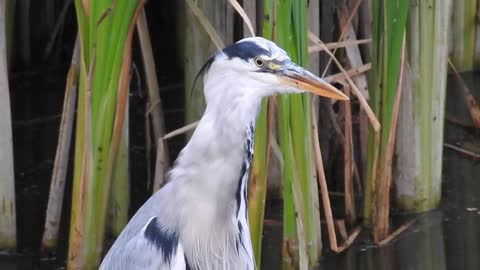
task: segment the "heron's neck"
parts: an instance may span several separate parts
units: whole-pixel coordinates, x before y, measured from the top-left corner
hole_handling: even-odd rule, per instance
[[[174,184],[177,201],[176,208],[183,231],[192,236],[188,239],[182,241],[191,241],[193,246],[200,240],[210,243],[216,243],[216,247],[211,248],[218,254],[223,254],[225,247],[230,247],[239,257],[224,256],[220,261],[232,259],[234,263],[241,255],[250,259],[236,262],[252,266],[242,268],[253,269],[253,252],[251,247],[247,217],[247,185],[250,163],[253,156],[253,143],[255,122],[261,99],[249,99],[245,96],[225,96],[221,99],[209,101],[205,112],[189,142],[182,151],[170,176],[178,184]],[[186,250],[194,255],[201,251],[195,250]],[[183,220],[196,220],[191,223],[181,222]],[[215,234],[209,234],[204,232],[215,232]],[[228,89],[223,90],[228,93]]]
[[[248,141],[253,148],[253,135],[256,118],[261,101],[260,97],[254,98],[248,95],[238,95],[239,89],[225,89],[217,91],[223,95],[218,98],[209,100],[204,114],[190,140],[177,160],[176,165],[172,173],[172,179],[181,178],[193,182],[201,183],[201,186],[191,188],[199,188],[208,196],[235,196],[227,192],[217,192],[220,191],[230,191],[236,188],[241,173],[247,173],[248,169],[243,169],[243,163],[251,157],[247,145]]]
[[[209,92],[214,92],[218,94],[208,96],[206,109],[194,133],[184,151],[194,151],[198,153],[204,153],[203,157],[209,162],[208,158],[214,159],[218,158],[223,159],[227,162],[245,154],[245,145],[249,132],[253,133],[257,115],[260,107],[261,97],[255,96],[242,89],[244,86],[240,83],[233,85],[227,85],[222,82],[215,85],[211,85],[207,82],[205,87],[214,88],[220,88],[214,90],[210,89]]]

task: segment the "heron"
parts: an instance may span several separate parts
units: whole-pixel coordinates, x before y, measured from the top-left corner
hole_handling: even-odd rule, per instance
[[[273,42],[260,37],[252,37],[243,39],[215,53],[202,68],[206,109],[189,141],[180,153],[168,175],[166,184],[149,198],[132,218],[114,243],[101,263],[100,269],[210,270],[231,270],[242,269],[253,270],[255,263],[250,237],[247,208],[247,188],[250,164],[253,157],[253,151],[255,123],[262,98],[278,94],[311,92],[317,95],[339,100],[348,100],[347,96],[328,83],[292,62],[287,53]]]

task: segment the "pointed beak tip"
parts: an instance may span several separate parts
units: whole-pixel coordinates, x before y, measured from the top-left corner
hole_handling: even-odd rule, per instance
[[[281,73],[279,74],[279,78],[282,83],[304,91],[309,92],[316,95],[325,97],[330,98],[336,100],[348,101],[349,97],[335,87],[329,83],[305,70],[301,67],[290,61],[286,64],[289,68],[283,68]]]
[[[343,95],[341,100],[344,101],[350,101],[350,98],[345,95]]]

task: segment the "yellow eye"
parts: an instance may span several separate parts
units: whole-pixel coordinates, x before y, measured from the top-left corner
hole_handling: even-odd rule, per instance
[[[257,56],[254,60],[254,63],[259,67],[263,67],[265,63],[266,62],[262,59],[258,57]]]

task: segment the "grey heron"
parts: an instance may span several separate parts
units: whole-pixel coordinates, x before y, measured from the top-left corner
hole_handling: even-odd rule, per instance
[[[101,264],[100,269],[151,269],[176,270],[255,269],[247,216],[247,185],[249,168],[253,155],[254,128],[262,97],[283,93],[301,93],[305,91],[340,100],[348,100],[344,94],[329,84],[292,62],[286,52],[271,41],[258,37],[244,39],[217,52],[202,68],[204,75],[204,92],[207,106],[203,115],[189,142],[181,152],[168,176],[169,182],[153,195],[136,213],[112,246]]]

